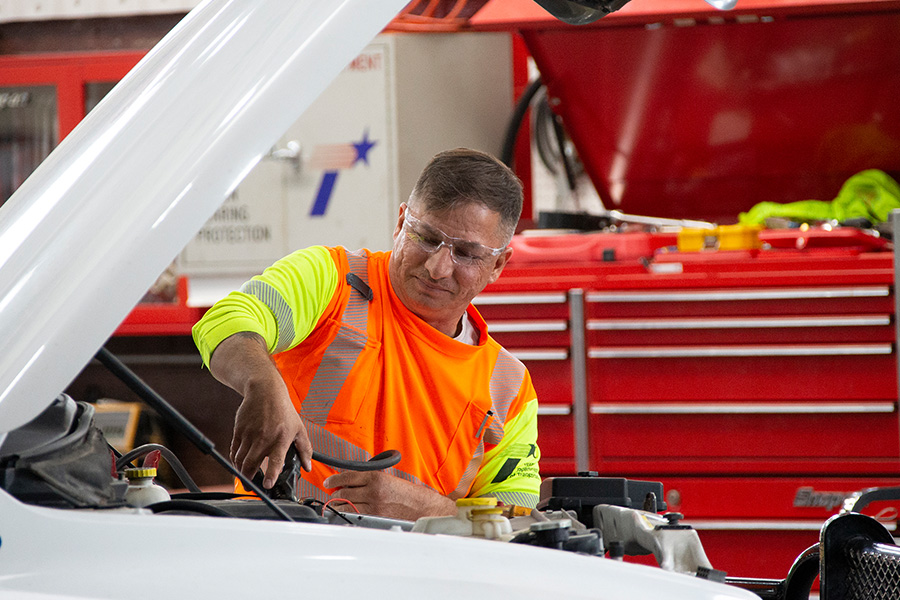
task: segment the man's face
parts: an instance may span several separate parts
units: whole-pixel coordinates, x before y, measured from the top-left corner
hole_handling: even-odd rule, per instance
[[[513,251],[509,248],[501,248],[506,240],[500,230],[500,215],[478,203],[461,203],[447,212],[433,213],[424,210],[422,202],[415,202],[412,208],[403,203],[393,236],[394,242],[389,270],[392,288],[407,308],[434,327],[452,337],[456,335],[460,319],[469,303],[484,287],[498,278]]]

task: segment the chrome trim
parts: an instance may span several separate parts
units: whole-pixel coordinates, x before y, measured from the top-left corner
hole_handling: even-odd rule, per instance
[[[472,304],[477,305],[530,304],[560,304],[566,302],[566,294],[563,292],[555,292],[551,293],[515,294],[496,293],[495,295],[491,293],[478,295],[472,300]]]
[[[508,349],[509,352],[519,360],[546,360],[550,361],[561,360],[565,360],[569,357],[566,349]]]
[[[895,340],[900,341],[900,310],[900,296],[897,292],[897,282],[900,277],[900,244],[894,242],[893,249],[893,257],[894,275],[893,280],[894,286],[894,308],[895,330]],[[900,215],[900,210],[895,209],[890,212],[890,220],[893,231],[900,231]],[[898,379],[900,382],[900,360],[898,360],[895,368]],[[900,386],[898,386],[898,395],[900,395]]]
[[[536,413],[540,416],[566,416],[572,413],[572,407],[568,405],[539,405]]]
[[[550,320],[546,321],[494,321],[488,322],[488,330],[492,333],[534,332],[558,332],[567,330],[567,322],[564,320]]]
[[[571,341],[572,410],[574,426],[575,458],[576,472],[588,471],[590,459],[590,441],[589,404],[587,388],[587,371],[584,302],[584,291],[580,289],[570,289],[569,294],[569,312],[572,325]]]
[[[586,297],[587,302],[654,302],[762,300],[799,299],[878,297],[887,297],[891,289],[887,286],[864,286],[866,287],[822,288],[791,288],[785,289],[775,288],[752,290],[692,291],[668,292],[589,292]]]
[[[586,328],[592,331],[647,330],[726,329],[832,327],[869,326],[885,326],[891,323],[890,315],[851,315],[846,316],[784,317],[688,318],[632,319],[589,319]]]
[[[887,355],[892,353],[892,344],[836,344],[832,345],[778,346],[728,346],[706,347],[653,347],[592,348],[588,349],[588,357],[594,359],[649,358],[701,358],[746,357],[807,356]]]
[[[590,414],[631,415],[717,414],[860,414],[893,413],[896,409],[895,404],[891,402],[865,402],[851,403],[847,402],[819,403],[704,403],[695,402],[691,403],[591,403]]]

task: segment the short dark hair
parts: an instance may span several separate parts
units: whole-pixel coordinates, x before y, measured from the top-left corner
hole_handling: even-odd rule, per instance
[[[521,215],[523,200],[522,183],[512,170],[495,157],[483,152],[466,148],[458,148],[436,154],[422,172],[410,196],[410,202],[420,201],[427,211],[438,213],[451,209],[459,203],[478,203],[499,214],[501,228],[505,234],[506,244],[511,239]]]

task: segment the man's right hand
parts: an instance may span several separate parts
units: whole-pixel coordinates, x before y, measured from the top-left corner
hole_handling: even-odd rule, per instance
[[[293,443],[298,452],[302,467],[307,471],[311,470],[312,447],[303,424],[292,403],[284,381],[270,357],[262,338],[255,334],[236,334],[223,341],[215,350],[210,361],[210,370],[214,377],[242,395],[243,400],[236,414],[234,432],[230,452],[232,462],[246,477],[251,478],[266,460],[263,488],[271,488],[281,471],[288,448]]]

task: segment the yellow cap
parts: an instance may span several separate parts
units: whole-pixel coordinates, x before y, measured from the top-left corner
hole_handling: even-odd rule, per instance
[[[484,497],[482,498],[461,498],[456,501],[456,507],[492,507],[497,505],[497,499],[493,497]]]
[[[484,508],[476,508],[471,511],[472,516],[489,515],[503,515],[503,508],[499,507],[486,507]]]
[[[133,478],[140,478],[155,477],[157,474],[157,469],[153,467],[149,467],[143,468],[130,468],[125,470],[125,476],[130,479]]]

